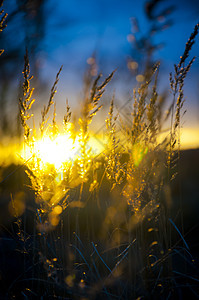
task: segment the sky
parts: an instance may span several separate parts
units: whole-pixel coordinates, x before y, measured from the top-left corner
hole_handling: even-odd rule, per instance
[[[134,80],[127,75],[128,71],[126,64],[128,56],[133,54],[132,47],[127,38],[131,31],[131,18],[134,17],[138,20],[141,33],[147,33],[149,27],[149,23],[144,12],[145,0],[125,0],[121,1],[115,0],[97,0],[93,1],[89,0],[57,1],[55,6],[54,1],[50,0],[47,6],[48,14],[46,35],[43,45],[43,63],[41,69],[42,75],[50,81],[54,81],[53,80],[61,64],[63,64],[63,70],[59,85],[60,102],[62,103],[67,96],[70,102],[76,104],[81,96],[82,86],[82,79],[87,65],[86,60],[95,52],[99,66],[99,71],[103,72],[106,77],[112,70],[117,69],[117,73],[115,77],[115,84],[113,83],[111,92],[116,91],[120,97],[125,97],[132,92]],[[157,7],[157,12],[174,5],[174,9],[168,18],[173,24],[167,29],[154,36],[154,42],[163,44],[163,47],[155,53],[155,59],[161,60],[161,73],[160,78],[162,89],[169,88],[169,74],[173,69],[174,63],[178,63],[180,57],[184,50],[185,44],[199,19],[199,1],[195,0],[161,0]],[[198,74],[199,68],[199,60],[197,59],[194,64],[186,82],[186,91],[185,96],[189,97],[188,114],[188,118],[191,126],[199,126],[199,90],[198,86],[199,80]],[[198,55],[199,40],[197,37],[197,43],[193,48],[192,55]]]
[[[136,18],[139,24],[140,32],[138,36],[146,35],[150,27],[150,23],[146,16],[144,9],[147,0],[75,0],[71,1],[61,0],[57,1],[51,0],[47,0],[45,7],[46,26],[45,27],[45,37],[40,47],[39,58],[39,66],[41,75],[48,84],[53,85],[56,74],[62,64],[63,68],[58,87],[58,92],[56,96],[58,113],[62,113],[63,105],[67,97],[70,105],[78,107],[81,100],[83,85],[83,77],[87,66],[88,68],[87,60],[95,53],[98,65],[98,71],[103,73],[105,77],[117,68],[116,73],[110,85],[107,89],[107,95],[111,96],[115,92],[120,107],[131,97],[136,83],[135,79],[129,72],[127,65],[127,61],[128,57],[137,58],[136,52],[128,41],[128,37],[132,32],[131,18]],[[154,35],[153,40],[155,44],[163,44],[163,47],[155,52],[154,59],[160,60],[160,91],[169,90],[169,73],[173,71],[174,64],[178,62],[180,57],[183,53],[185,45],[195,25],[199,20],[199,0],[161,0],[157,7],[157,13],[169,7],[174,7],[168,18],[173,25],[158,34]],[[199,58],[197,58],[193,66],[186,79],[185,88],[185,95],[186,101],[184,106],[187,112],[184,118],[184,126],[188,128],[190,127],[199,128]],[[198,36],[191,55],[191,57],[199,54],[199,37]],[[6,1],[7,5],[12,2]],[[142,64],[142,57],[139,62]]]

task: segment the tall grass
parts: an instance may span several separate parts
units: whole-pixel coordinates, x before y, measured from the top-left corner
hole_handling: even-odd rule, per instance
[[[33,97],[34,89],[31,85],[31,75],[28,55],[26,51],[23,75],[23,96],[18,100],[22,127],[24,132],[25,152],[28,148],[29,157],[23,161],[29,180],[30,189],[34,192],[34,200],[31,205],[30,222],[26,216],[27,212],[19,195],[11,195],[10,211],[16,221],[16,239],[20,242],[19,247],[23,254],[23,272],[9,287],[7,297],[40,298],[44,297],[66,299],[168,299],[176,295],[176,278],[172,267],[174,255],[183,255],[183,259],[188,261],[192,259],[188,246],[182,234],[168,214],[169,190],[170,181],[174,178],[176,159],[176,142],[178,154],[180,149],[180,138],[181,118],[184,100],[183,88],[185,79],[195,58],[187,62],[190,51],[197,35],[199,26],[197,24],[186,45],[185,50],[178,64],[174,66],[174,74],[170,73],[170,87],[174,98],[166,117],[162,113],[161,98],[158,91],[158,76],[159,64],[155,64],[147,73],[147,81],[139,84],[134,90],[130,118],[127,122],[116,109],[114,95],[112,98],[108,115],[105,121],[106,129],[106,137],[104,141],[104,151],[96,155],[89,143],[92,133],[89,126],[95,120],[95,116],[102,107],[100,103],[108,83],[114,79],[114,71],[102,81],[100,73],[93,82],[92,76],[88,77],[85,97],[82,102],[82,110],[75,130],[73,124],[73,114],[67,101],[62,127],[56,121],[55,95],[62,67],[58,72],[51,90],[49,100],[41,113],[41,122],[39,128],[34,127],[34,116],[31,110],[36,100]],[[59,167],[50,162],[45,163],[37,153],[37,142],[48,137],[55,142],[62,132],[66,140],[71,139],[76,152],[73,157],[63,161]],[[163,142],[159,142],[159,138],[165,118],[171,119],[169,135]],[[171,243],[171,226],[179,234],[180,238],[176,245]],[[4,16],[0,24],[2,29]],[[26,229],[29,223],[30,230]],[[181,248],[176,247],[182,244]]]

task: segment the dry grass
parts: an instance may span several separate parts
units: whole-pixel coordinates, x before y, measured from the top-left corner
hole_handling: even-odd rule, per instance
[[[168,218],[169,185],[174,173],[176,142],[179,152],[181,117],[184,100],[183,85],[194,59],[187,63],[186,62],[198,32],[198,25],[196,25],[178,65],[174,69],[174,75],[170,74],[170,83],[173,99],[167,118],[171,119],[170,136],[160,144],[158,138],[162,128],[164,117],[162,112],[161,97],[158,93],[158,76],[159,64],[155,64],[147,73],[147,80],[134,89],[130,123],[123,119],[119,112],[115,114],[114,97],[112,98],[108,115],[105,121],[106,127],[106,138],[104,151],[96,155],[89,143],[92,133],[89,127],[95,116],[102,107],[100,101],[107,85],[114,78],[114,71],[102,82],[100,73],[92,83],[92,75],[87,78],[81,114],[78,120],[78,127],[75,131],[73,124],[73,114],[68,103],[66,105],[66,113],[63,119],[63,127],[56,123],[56,110],[54,98],[62,66],[57,74],[47,105],[42,110],[40,128],[35,128],[31,108],[34,103],[28,55],[26,52],[23,74],[23,97],[19,99],[20,116],[24,134],[24,141],[29,149],[29,157],[24,162],[31,186],[35,196],[35,202],[32,208],[33,215],[32,230],[30,234],[26,231],[25,211],[23,219],[19,213],[21,197],[11,197],[10,212],[16,220],[16,230],[25,261],[23,274],[13,282],[8,291],[9,296],[13,295],[16,287],[22,285],[24,290],[15,292],[26,297],[41,297],[41,291],[44,297],[57,297],[61,299],[139,299],[159,298],[168,299],[175,288],[174,277],[172,270],[172,255],[177,251],[176,244],[172,244],[169,223],[177,230],[184,245],[184,260],[190,255],[185,239],[172,220]],[[59,167],[52,163],[43,162],[36,150],[37,142],[47,137],[53,142],[63,131],[65,139],[71,139],[76,150],[74,157],[63,161]],[[5,17],[4,15],[0,23],[2,31]],[[54,111],[50,119],[50,109],[54,104]]]

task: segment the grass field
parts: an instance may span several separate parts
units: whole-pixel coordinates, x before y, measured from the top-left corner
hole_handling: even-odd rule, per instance
[[[0,173],[0,299],[156,299],[195,299],[199,298],[198,245],[199,149],[181,151],[181,135],[182,117],[184,113],[184,82],[195,59],[189,57],[199,29],[198,23],[189,38],[182,55],[169,76],[172,101],[165,113],[163,106],[163,97],[160,93],[158,84],[159,62],[148,68],[132,92],[132,100],[125,114],[120,115],[114,95],[110,95],[109,110],[104,120],[103,136],[93,131],[92,126],[99,111],[103,109],[102,101],[107,86],[114,78],[115,70],[106,77],[92,75],[92,63],[86,74],[84,92],[78,116],[74,114],[67,100],[62,123],[57,122],[55,96],[62,68],[58,70],[48,101],[41,111],[41,119],[39,126],[35,125],[32,109],[35,103],[29,54],[27,50],[24,57],[23,82],[19,99],[19,115],[23,132],[23,143],[15,150],[20,157],[20,161],[1,165]],[[165,139],[160,141],[159,137],[164,129],[164,123],[170,124]],[[2,31],[5,20],[3,16],[0,24]]]

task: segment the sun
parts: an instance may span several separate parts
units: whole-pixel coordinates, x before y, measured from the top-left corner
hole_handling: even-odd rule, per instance
[[[39,139],[35,140],[32,148],[26,145],[24,146],[22,152],[21,150],[21,155],[23,159],[27,160],[31,160],[31,157],[33,157],[33,153],[36,159],[39,159],[41,166],[45,168],[45,165],[54,165],[55,169],[58,170],[62,167],[64,162],[71,161],[75,161],[76,158],[79,152],[79,145],[77,140],[73,140],[69,133],[59,134],[55,136],[50,136],[46,135]]]
[[[34,150],[37,157],[41,159],[41,161],[45,164],[52,164],[54,165],[56,169],[60,169],[63,163],[70,160],[74,160],[78,153],[78,144],[71,138],[69,134],[65,134],[63,135],[59,135],[51,139],[48,135],[40,140],[36,141],[34,145]]]
[[[45,169],[48,168],[48,165],[54,165],[55,169],[58,171],[63,168],[63,165],[67,162],[73,162],[77,160],[81,155],[81,148],[78,135],[74,140],[69,133],[60,134],[54,136],[46,135],[40,139],[34,140],[33,148],[32,149],[26,145],[21,152],[22,159],[29,160],[33,156],[40,161],[40,167]],[[91,156],[97,156],[103,152],[104,148],[102,143],[98,137],[98,139],[91,136],[88,141],[87,147],[91,149]]]

